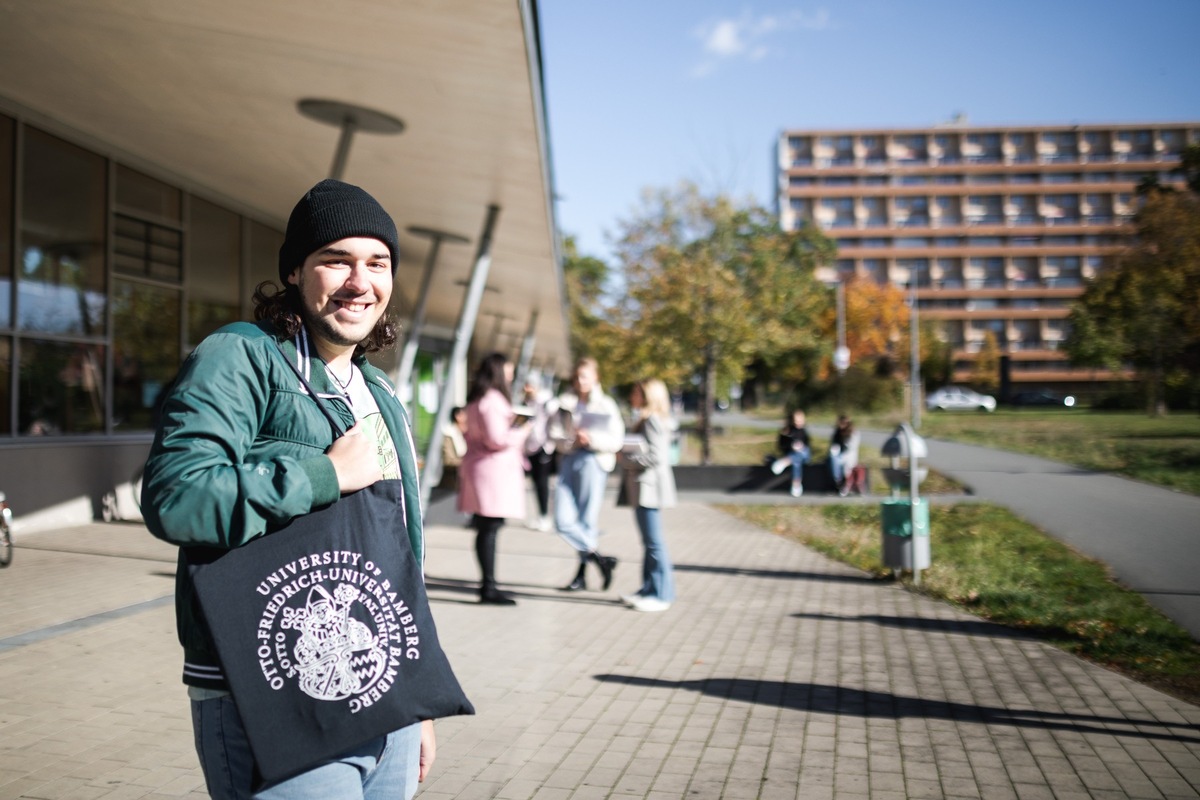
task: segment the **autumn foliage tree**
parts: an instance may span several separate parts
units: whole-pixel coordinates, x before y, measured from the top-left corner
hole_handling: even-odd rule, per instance
[[[621,223],[617,249],[616,301],[609,309],[608,318],[625,336],[614,345],[608,369],[613,382],[621,383],[652,375],[677,388],[699,380],[703,401],[701,420],[702,460],[708,462],[712,411],[716,395],[741,380],[748,365],[757,359],[775,363],[806,353],[818,353],[823,346],[820,321],[832,297],[813,275],[816,264],[833,257],[833,243],[817,231],[782,232],[771,214],[760,207],[739,205],[726,197],[707,197],[694,184],[684,184],[675,189],[647,191],[636,215]]]
[[[899,341],[909,325],[909,314],[903,290],[891,283],[883,284],[861,277],[851,277],[845,283],[845,339],[854,365],[895,359]],[[834,342],[836,338],[836,309],[830,308],[823,317],[824,340]],[[831,361],[828,368],[832,369]]]

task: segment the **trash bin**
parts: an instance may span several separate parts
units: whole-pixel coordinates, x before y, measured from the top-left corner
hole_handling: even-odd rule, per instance
[[[924,439],[916,434],[907,423],[901,423],[880,450],[890,461],[890,466],[882,469],[892,495],[881,503],[882,559],[884,566],[895,573],[911,569],[915,586],[920,584],[920,572],[930,566],[929,501],[920,499],[918,487],[927,475],[927,469],[918,466],[918,459],[928,457],[928,447]],[[900,493],[903,488],[908,488],[908,498],[901,498]],[[907,468],[901,466],[903,460],[907,460]]]
[[[919,498],[912,502],[909,498],[889,498],[881,502],[882,550],[882,559],[884,567],[895,570],[926,570],[931,564],[929,529],[929,501]]]

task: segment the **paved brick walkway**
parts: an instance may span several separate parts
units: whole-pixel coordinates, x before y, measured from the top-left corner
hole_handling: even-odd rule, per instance
[[[554,589],[570,579],[577,561],[556,536],[509,526],[501,533],[499,574],[520,600],[516,608],[483,607],[474,603],[473,533],[454,523],[430,527],[427,572],[441,638],[479,714],[439,722],[439,756],[433,775],[417,797],[434,799],[751,798],[1200,798],[1200,709],[1018,635],[864,575],[693,501],[665,514],[668,543],[677,564],[678,602],[665,614],[640,614],[621,607],[616,596],[635,588],[641,553],[631,513],[608,505],[604,548],[623,558],[612,591],[565,594]],[[0,577],[0,798],[205,798],[192,747],[170,603],[174,552],[135,525],[97,525],[19,537],[14,563]]]

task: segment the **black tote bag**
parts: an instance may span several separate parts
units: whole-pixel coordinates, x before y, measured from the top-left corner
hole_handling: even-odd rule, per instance
[[[439,643],[418,563],[406,533],[403,485],[400,480],[381,480],[332,504],[296,518],[281,529],[231,550],[212,563],[192,567],[194,587],[246,731],[259,774],[266,784],[275,783],[323,763],[374,738],[422,720],[474,713]],[[295,365],[280,353],[329,423],[335,439],[345,434]]]
[[[384,480],[295,520],[282,529],[229,551],[215,562],[195,569],[194,584],[261,775],[267,785],[291,777],[375,738],[420,720],[474,713],[439,643],[418,564],[403,530],[402,484],[397,480]]]

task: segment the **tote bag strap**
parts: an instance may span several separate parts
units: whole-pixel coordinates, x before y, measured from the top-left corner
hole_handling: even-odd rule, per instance
[[[342,437],[345,433],[340,424],[326,407],[318,398],[318,396],[297,366],[287,356],[280,347],[278,351],[284,361],[291,369],[327,420],[331,426],[334,440]]]

